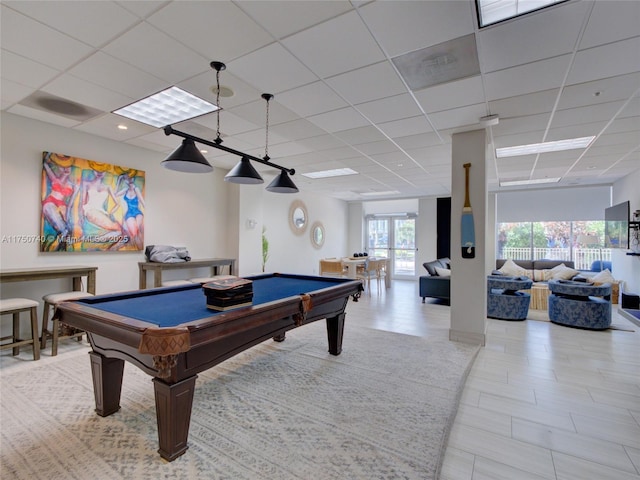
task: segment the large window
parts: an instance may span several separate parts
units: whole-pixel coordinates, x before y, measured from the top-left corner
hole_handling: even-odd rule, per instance
[[[577,270],[590,270],[594,263],[602,268],[603,262],[611,262],[611,250],[604,247],[604,221],[557,221],[555,222],[536,222],[502,223],[498,224],[496,244],[496,258],[520,260],[534,260],[545,259],[574,261]]]

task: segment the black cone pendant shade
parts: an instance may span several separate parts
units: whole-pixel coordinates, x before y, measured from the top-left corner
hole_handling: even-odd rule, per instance
[[[239,184],[259,184],[264,183],[264,180],[252,165],[247,157],[242,157],[239,163],[225,176],[224,180],[228,182]]]
[[[209,163],[196,146],[193,140],[185,138],[180,146],[175,149],[165,160],[161,162],[162,166],[171,170],[189,173],[205,173],[213,171],[213,167]]]
[[[266,188],[267,191],[275,193],[297,193],[299,190],[290,178],[285,170],[281,170],[281,172]]]

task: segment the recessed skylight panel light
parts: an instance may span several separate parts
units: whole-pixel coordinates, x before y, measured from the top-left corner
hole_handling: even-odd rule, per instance
[[[315,179],[341,176],[352,175],[359,173],[349,168],[342,168],[340,169],[335,169],[305,173],[301,174],[306,177]]]
[[[114,113],[158,128],[177,123],[216,111],[218,107],[179,88],[174,86],[112,112]]]
[[[558,3],[562,3],[568,0],[476,0],[479,24],[480,28],[513,18],[528,13],[548,7]]]
[[[594,140],[594,136],[585,137],[555,141],[510,147],[498,148],[496,150],[496,157],[500,158],[545,153],[568,150],[586,148]]]
[[[556,183],[560,181],[560,177],[556,177],[552,178],[544,178],[536,179],[520,180],[504,181],[500,181],[500,187],[510,186],[533,185],[537,184]]]

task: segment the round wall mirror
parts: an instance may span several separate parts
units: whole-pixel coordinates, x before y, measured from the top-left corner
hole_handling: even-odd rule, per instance
[[[324,228],[321,222],[314,222],[311,228],[311,241],[313,246],[318,249],[322,247],[324,242],[325,236]]]
[[[295,234],[300,235],[304,233],[308,225],[308,216],[307,212],[306,207],[303,202],[299,200],[295,200],[291,205],[289,213],[289,220],[290,226],[292,230]]]

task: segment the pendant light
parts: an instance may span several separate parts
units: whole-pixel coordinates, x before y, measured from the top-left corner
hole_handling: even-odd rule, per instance
[[[282,169],[280,173],[266,188],[267,191],[275,193],[297,193],[299,190],[289,176],[286,170]],[[263,159],[264,161],[269,162],[270,158],[268,154],[268,140],[269,118],[269,101],[273,98],[272,94],[265,93],[261,96],[266,102],[266,129],[265,152]]]
[[[252,165],[250,161],[247,157],[243,156],[238,164],[225,176],[224,181],[239,184],[259,184],[264,183],[264,180]]]
[[[205,173],[213,171],[213,168],[196,146],[192,139],[185,138],[182,142],[165,160],[161,162],[162,166],[168,169],[181,172],[190,173]]]
[[[198,137],[176,130],[171,125],[167,125],[163,128],[165,135],[177,135],[184,139],[181,145],[161,163],[164,167],[172,170],[197,173],[210,172],[213,168],[194,144],[198,142],[241,157],[240,162],[226,175],[224,180],[232,183],[243,184],[257,184],[264,183],[263,179],[253,166],[252,162],[260,163],[280,170],[280,174],[270,183],[266,190],[277,193],[298,193],[298,189],[288,175],[295,175],[295,170],[271,162],[268,154],[269,126],[269,101],[273,98],[272,94],[265,93],[261,96],[266,102],[266,132],[265,153],[263,158],[253,156],[223,145],[220,132],[220,72],[226,69],[226,65],[222,62],[212,61],[209,66],[216,71],[216,87],[217,121],[216,138],[212,141]]]

